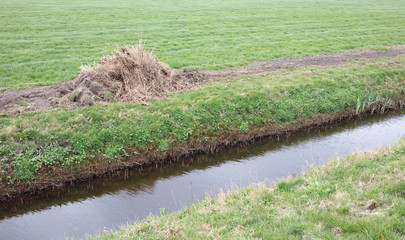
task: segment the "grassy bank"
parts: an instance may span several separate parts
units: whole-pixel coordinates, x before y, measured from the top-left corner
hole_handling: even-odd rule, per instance
[[[259,75],[247,75],[210,82],[197,90],[171,95],[166,99],[153,101],[148,105],[113,103],[70,110],[62,109],[13,115],[0,115],[0,192],[5,196],[6,194],[90,176],[120,167],[141,165],[154,160],[198,150],[211,151],[219,144],[224,144],[260,135],[277,132],[283,129],[293,129],[301,126],[320,122],[343,115],[358,114],[367,111],[383,114],[388,108],[403,107],[405,96],[405,56],[389,58],[356,61],[337,66],[317,67],[305,67],[277,71]]]
[[[111,52],[110,45],[114,47],[137,43],[138,39],[144,39],[148,49],[156,49],[155,55],[161,60],[176,68],[212,69],[244,64],[251,61],[266,60],[281,57],[289,57],[366,48],[381,48],[388,45],[403,44],[405,36],[405,0],[325,0],[321,1],[309,0],[240,0],[236,1],[194,0],[181,1],[167,0],[142,1],[138,0],[121,0],[117,1],[97,0],[82,1],[76,0],[63,1],[57,0],[1,0],[0,5],[0,88],[12,89],[33,86],[49,85],[73,78],[79,74],[79,66],[96,62],[104,55]]]
[[[215,198],[208,198],[183,210],[167,215],[161,209],[161,217],[150,217],[144,222],[139,222],[124,227],[116,233],[107,233],[94,239],[255,239],[403,239],[405,234],[405,140],[396,147],[383,149],[377,152],[353,155],[340,159],[333,160],[322,166],[314,168],[304,174],[284,179],[275,184],[269,185],[262,184],[220,194]]]

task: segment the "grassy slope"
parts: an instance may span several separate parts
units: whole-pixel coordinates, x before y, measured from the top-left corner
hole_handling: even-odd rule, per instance
[[[316,67],[305,67],[268,73],[259,75],[243,76],[212,82],[197,90],[171,95],[168,99],[152,101],[149,106],[116,103],[86,107],[70,111],[64,109],[15,115],[0,115],[0,180],[0,189],[12,189],[15,183],[37,180],[46,175],[52,178],[62,177],[67,170],[79,172],[95,167],[128,160],[127,156],[142,157],[144,153],[154,153],[165,156],[166,152],[181,151],[189,144],[195,147],[211,145],[230,135],[237,136],[261,131],[272,132],[286,126],[298,126],[315,118],[320,117],[336,116],[344,111],[361,111],[390,107],[397,99],[404,103],[405,89],[405,56],[395,58],[364,60],[348,63],[338,66]]]
[[[178,212],[165,216],[162,209],[160,218],[152,217],[145,222],[139,222],[124,227],[118,232],[96,237],[96,239],[256,239],[404,239],[405,235],[405,141],[398,146],[390,149],[383,149],[376,153],[353,155],[346,158],[331,161],[325,165],[315,168],[304,174],[282,180],[278,183],[270,186],[262,184],[224,194],[219,194],[217,199],[208,198],[201,202]],[[374,200],[378,207],[371,211],[365,208]]]
[[[357,48],[380,48],[387,45],[404,44],[405,34],[405,0],[321,0],[240,0],[236,1],[196,0],[181,1],[175,0],[155,0],[151,1],[131,0],[120,0],[116,1],[98,0],[83,1],[79,0],[1,0],[0,5],[0,87],[9,89],[52,84],[76,77],[79,72],[80,65],[96,62],[103,54],[110,53],[110,46],[136,44],[139,38],[146,40],[147,47],[156,49],[155,54],[174,68],[186,68],[209,69],[244,64],[250,61],[341,51]]]

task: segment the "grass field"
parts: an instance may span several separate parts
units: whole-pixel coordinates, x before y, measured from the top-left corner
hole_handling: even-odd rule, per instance
[[[405,192],[405,141],[393,148],[383,149],[375,153],[359,154],[331,161],[325,165],[315,168],[304,174],[288,178],[270,186],[262,184],[232,191],[226,194],[221,193],[215,198],[209,198],[180,211],[166,216],[163,208],[160,217],[150,217],[146,222],[139,222],[123,227],[117,233],[107,233],[94,239],[405,239],[405,204],[404,200]]]
[[[123,0],[114,1],[98,0],[81,1],[75,0],[66,1],[46,0],[1,0],[0,5],[0,88],[12,89],[53,84],[78,76],[80,66],[96,62],[104,55],[111,52],[111,46],[135,44],[142,38],[149,49],[154,48],[158,58],[175,68],[213,69],[245,64],[250,61],[342,51],[364,48],[381,48],[386,45],[403,44],[405,37],[405,0],[321,0],[246,0],[230,1],[198,0],[194,1],[162,0],[141,1]]]
[[[405,55],[393,58],[383,58],[354,61],[335,66],[311,66],[287,69],[256,75],[245,75],[212,80],[197,89],[171,95],[166,99],[152,100],[148,106],[132,103],[125,104],[115,101],[81,108],[48,110],[11,115],[0,114],[0,197],[49,186],[104,173],[119,167],[147,163],[154,157],[161,159],[171,154],[177,157],[194,149],[206,150],[208,146],[247,139],[251,137],[326,121],[341,116],[359,115],[366,112],[383,113],[389,108],[402,108],[405,104]],[[97,0],[1,0],[0,8],[0,93],[4,90],[50,85],[74,78],[80,73],[80,66],[95,63],[117,46],[136,45],[140,39],[159,59],[174,68],[216,69],[246,64],[252,61],[363,49],[384,49],[387,45],[405,44],[405,0],[226,0],[222,1],[206,0],[121,0],[115,1]],[[396,239],[404,236],[405,223],[404,186],[403,181],[395,176],[404,176],[405,142],[396,148],[383,150],[376,154],[351,157],[312,170],[304,175],[284,180],[272,186],[261,185],[220,195],[218,199],[209,199],[177,213],[156,218],[127,227],[120,232],[99,237],[105,239],[125,237],[134,234],[140,238],[289,238]],[[375,210],[364,210],[372,199],[377,205]]]
[[[388,108],[404,105],[405,87],[405,56],[387,58],[360,60],[336,66],[313,67],[302,67],[294,69],[288,69],[257,75],[245,75],[213,81],[196,90],[171,95],[168,99],[154,100],[149,105],[113,103],[80,108],[73,110],[62,109],[25,113],[17,115],[0,115],[0,190],[11,190],[20,183],[40,181],[44,177],[53,181],[62,179],[69,174],[78,174],[111,164],[129,161],[130,157],[141,158],[153,153],[157,156],[164,156],[168,151],[172,153],[222,143],[223,139],[232,136],[238,137],[259,132],[273,132],[289,126],[293,128],[320,118],[334,117],[346,111],[356,114],[366,111],[383,112]]]

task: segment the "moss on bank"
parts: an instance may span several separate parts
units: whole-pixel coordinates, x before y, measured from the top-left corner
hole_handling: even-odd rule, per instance
[[[402,107],[405,99],[405,56],[394,58],[386,58],[356,61],[337,66],[313,67],[305,67],[283,70],[257,75],[247,75],[229,78],[211,82],[196,90],[172,95],[166,99],[153,101],[149,106],[134,104],[113,103],[105,105],[98,105],[71,110],[61,109],[57,110],[0,116],[0,189],[3,194],[22,191],[39,185],[46,186],[54,183],[73,180],[87,174],[101,173],[118,167],[149,163],[154,158],[162,158],[195,149],[208,149],[231,139],[236,140],[250,134],[276,132],[281,129],[298,127],[320,119],[325,119],[345,113],[359,114],[366,111],[382,113],[389,108]]]
[[[288,178],[271,185],[260,184],[237,190],[230,190],[227,194],[221,193],[215,198],[208,198],[183,210],[167,215],[161,209],[161,217],[149,217],[146,222],[139,222],[123,227],[118,232],[110,233],[95,237],[94,239],[403,239],[405,235],[405,138],[398,146],[387,148],[371,153],[354,154],[344,158],[332,160],[323,166],[313,168],[304,174]]]

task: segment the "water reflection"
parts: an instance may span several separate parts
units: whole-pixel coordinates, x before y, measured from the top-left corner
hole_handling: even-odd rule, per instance
[[[73,236],[80,237],[86,234],[96,233],[104,228],[116,228],[130,220],[146,218],[150,213],[157,214],[160,208],[165,208],[168,212],[176,210],[190,204],[194,199],[202,199],[207,192],[214,192],[221,187],[226,187],[232,184],[243,186],[266,179],[271,182],[294,173],[299,173],[311,163],[319,163],[337,155],[345,155],[353,151],[372,149],[398,141],[405,132],[405,114],[396,112],[382,116],[375,116],[364,119],[303,133],[286,138],[280,141],[264,140],[245,147],[232,148],[214,155],[198,155],[189,160],[160,167],[150,167],[141,171],[131,171],[114,176],[95,180],[90,183],[80,184],[55,191],[51,191],[32,198],[19,199],[13,203],[4,204],[0,206],[0,238],[11,239],[60,239],[66,236]]]

